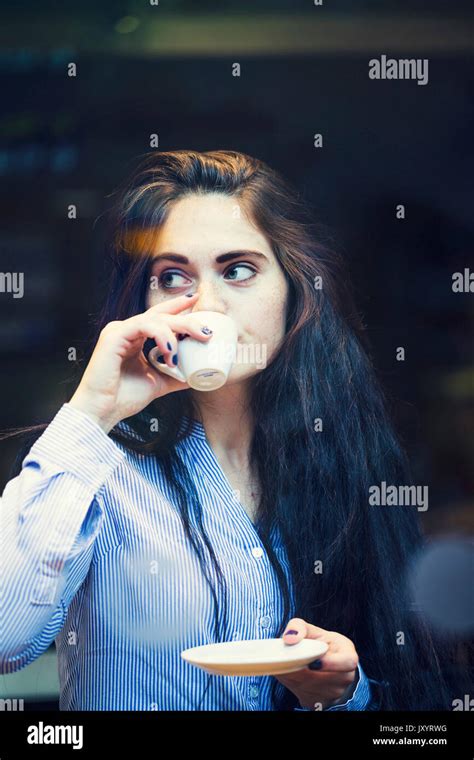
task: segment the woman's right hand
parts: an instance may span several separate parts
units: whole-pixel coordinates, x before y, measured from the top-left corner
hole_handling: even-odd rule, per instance
[[[160,349],[168,366],[173,367],[172,356],[177,353],[178,340],[175,333],[186,333],[198,340],[207,341],[211,336],[200,332],[205,325],[205,320],[201,326],[194,317],[179,314],[196,303],[197,293],[190,298],[185,296],[169,299],[123,321],[112,321],[103,328],[80,383],[69,404],[92,417],[107,434],[118,422],[139,412],[155,399],[175,391],[187,389],[189,385],[156,370],[147,361],[141,349],[146,339],[153,338]]]

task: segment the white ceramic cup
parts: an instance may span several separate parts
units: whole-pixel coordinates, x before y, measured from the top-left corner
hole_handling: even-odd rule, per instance
[[[152,348],[148,354],[148,361],[158,370],[188,384],[192,388],[203,391],[215,390],[225,384],[236,356],[238,333],[237,326],[233,319],[219,312],[207,311],[201,311],[186,315],[198,323],[207,325],[213,332],[212,336],[205,342],[199,341],[188,335],[178,342],[178,365],[172,368],[165,364],[159,362],[157,357],[163,354],[159,347]]]

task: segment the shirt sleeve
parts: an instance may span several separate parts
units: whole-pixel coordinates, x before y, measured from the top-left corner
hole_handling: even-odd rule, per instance
[[[94,541],[105,517],[97,496],[106,481],[125,455],[98,425],[84,413],[65,403],[23,459],[21,472],[7,483],[0,501],[0,674],[14,672],[28,665],[48,648],[63,626],[69,605],[86,576],[92,559]]]
[[[372,684],[379,683],[368,678],[359,661],[358,666],[358,672],[359,676],[357,684],[353,694],[351,698],[342,704],[335,704],[324,709],[324,711],[349,711],[372,710],[378,710],[378,705],[375,693]],[[312,708],[295,707],[293,711],[309,711],[313,712]]]

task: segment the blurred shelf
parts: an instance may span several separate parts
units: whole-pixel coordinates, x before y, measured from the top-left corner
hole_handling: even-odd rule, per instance
[[[361,13],[331,14],[323,7],[313,6],[309,12],[271,13],[227,13],[176,14],[165,13],[158,7],[138,8],[133,15],[118,14],[113,18],[103,18],[90,9],[89,14],[68,7],[67,14],[30,11],[27,24],[20,14],[3,14],[0,36],[0,45],[11,49],[17,43],[22,46],[31,45],[36,49],[47,49],[61,41],[63,48],[78,47],[77,59],[85,53],[96,52],[103,54],[114,52],[135,56],[236,55],[272,55],[367,52],[384,52],[392,55],[396,52],[466,52],[474,50],[473,15],[452,15],[388,13]]]

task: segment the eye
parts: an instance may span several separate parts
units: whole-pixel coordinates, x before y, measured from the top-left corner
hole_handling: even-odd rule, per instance
[[[244,264],[235,264],[228,269],[226,273],[227,274],[231,272],[235,271],[239,269],[245,270],[251,274],[246,277],[241,277],[239,278],[233,277],[229,278],[232,280],[239,281],[252,279],[256,274],[256,270],[248,265]]]
[[[187,279],[182,273],[170,270],[167,270],[160,275],[158,279],[159,285],[165,289],[170,289],[176,287],[180,287],[180,284],[170,284],[170,279],[172,283],[173,277],[180,277],[184,279]]]
[[[169,270],[165,270],[158,278],[159,285],[164,289],[172,289],[182,287],[190,284],[190,280],[185,275],[178,271]],[[257,273],[255,269],[249,265],[241,263],[243,264],[234,264],[227,270],[225,274],[234,273],[240,270],[248,272],[248,276],[230,276],[229,279],[238,282],[245,281],[253,278]],[[177,282],[173,280],[174,278],[181,278],[183,282]]]

